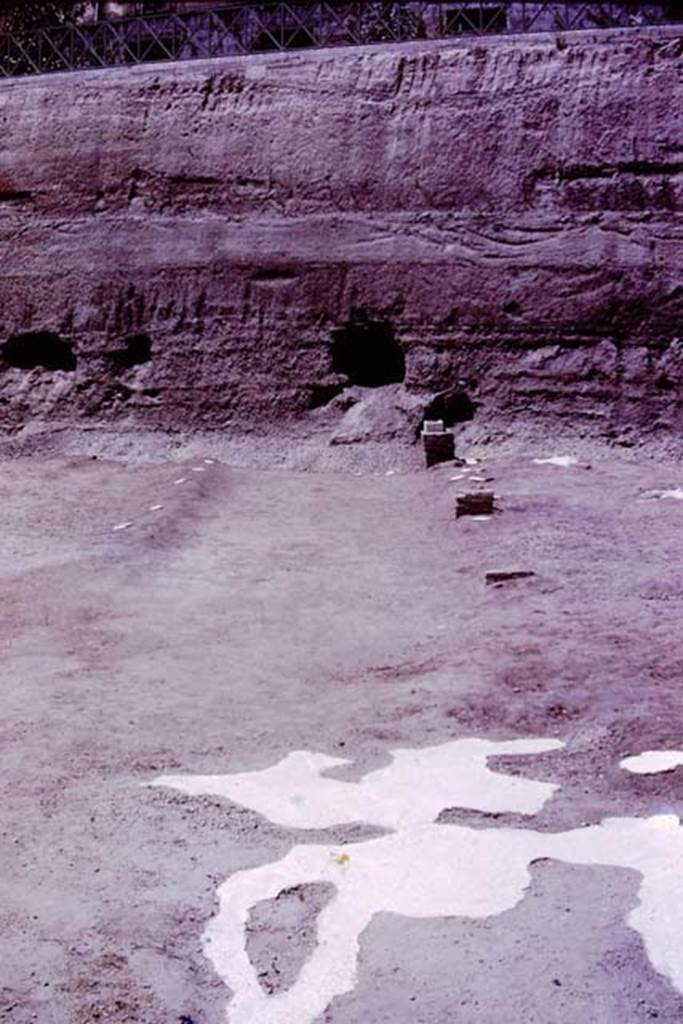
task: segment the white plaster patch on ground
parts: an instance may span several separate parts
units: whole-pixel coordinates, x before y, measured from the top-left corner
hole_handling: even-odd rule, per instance
[[[534,458],[533,460],[534,464],[541,465],[552,465],[567,468],[578,464],[578,459],[575,457],[566,455],[564,456],[554,456],[546,458]]]
[[[456,806],[494,813],[509,811],[525,814],[536,814],[557,789],[556,785],[503,774],[492,770],[487,763],[488,758],[504,754],[530,755],[558,749],[564,745],[558,740],[532,739],[497,742],[473,738],[458,740],[435,747],[393,750],[391,764],[368,774],[359,782],[348,782],[323,776],[323,772],[351,763],[347,759],[303,751],[293,751],[277,764],[265,770],[231,775],[193,776],[163,776],[151,784],[157,786],[169,786],[191,795],[206,794],[223,797],[259,812],[275,823],[292,828],[314,829],[361,822],[397,829],[433,823],[444,808]]]
[[[642,877],[639,893],[639,903],[627,917],[627,923],[641,935],[650,961],[656,970],[667,977],[678,990],[683,993],[683,828],[677,815],[658,815],[643,819],[632,818],[608,819],[599,825],[553,836],[546,836],[546,855],[573,864],[615,866],[637,870]]]
[[[638,755],[628,756],[619,762],[621,768],[636,774],[653,774],[670,771],[683,765],[683,750],[647,750]]]
[[[506,775],[488,768],[487,759],[498,754],[534,754],[562,747],[557,740],[520,740],[500,743],[470,738],[431,748],[393,751],[391,764],[351,783],[322,775],[349,762],[343,759],[302,751],[294,752],[266,770],[230,775],[160,777],[150,785],[173,787],[186,793],[222,796],[257,811],[281,825],[311,829],[360,820],[394,830],[380,838],[335,847],[327,844],[297,845],[280,861],[234,874],[218,888],[220,910],[205,931],[206,954],[233,994],[228,1006],[228,1024],[311,1024],[336,997],[355,988],[360,936],[375,914],[385,911],[418,918],[452,916],[483,918],[512,909],[524,898],[533,861],[550,858],[581,865],[608,865],[634,869],[642,874],[639,905],[629,914],[628,923],[641,934],[652,964],[683,992],[683,870],[683,830],[677,817],[665,815],[644,819],[608,819],[599,825],[557,834],[510,828],[483,829],[433,823],[442,810],[454,806],[532,814],[539,810],[558,787],[548,783]],[[272,996],[263,992],[246,950],[246,928],[252,906],[291,887],[310,882],[332,882],[337,893],[318,918],[318,944],[291,988]]]

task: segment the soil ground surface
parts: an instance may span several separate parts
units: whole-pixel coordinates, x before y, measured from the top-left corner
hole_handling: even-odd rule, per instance
[[[161,774],[222,774],[267,768],[295,749],[352,759],[351,779],[387,764],[390,749],[434,745],[464,736],[561,738],[566,746],[545,754],[499,760],[494,767],[561,787],[533,819],[444,808],[443,822],[560,831],[622,815],[637,817],[683,810],[683,770],[640,777],[619,769],[619,758],[648,749],[681,746],[683,568],[680,562],[681,501],[649,496],[683,485],[678,464],[604,449],[566,468],[532,461],[565,452],[540,446],[525,452],[489,454],[460,479],[461,467],[311,472],[231,466],[199,449],[193,458],[146,462],[57,455],[6,460],[0,468],[0,646],[2,653],[2,820],[0,828],[0,1020],[20,1024],[217,1024],[225,1020],[231,994],[203,954],[201,937],[217,908],[217,887],[235,872],[276,860],[300,843],[348,843],[378,832],[361,823],[313,832],[292,831],[230,801],[147,786]],[[530,888],[515,909],[483,919],[376,916],[361,936],[357,986],[331,1004],[316,1024],[522,1024],[634,1024],[683,1020],[683,996],[651,966],[640,936],[625,920],[637,902],[638,876],[634,871],[542,861],[532,865]],[[306,886],[253,908],[247,946],[265,990],[290,985],[315,944],[315,917],[331,896],[325,886]],[[495,490],[500,511],[484,521],[453,516],[456,494],[479,488]],[[487,586],[487,571],[533,571],[533,576]]]

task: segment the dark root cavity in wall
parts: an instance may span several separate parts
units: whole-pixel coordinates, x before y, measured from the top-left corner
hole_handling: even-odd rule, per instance
[[[455,388],[441,392],[434,397],[425,409],[424,420],[442,420],[447,428],[457,424],[470,421],[474,418],[476,407],[467,393],[463,389]]]
[[[49,331],[36,331],[16,334],[10,337],[2,346],[1,352],[2,360],[12,367],[28,370],[40,368],[51,371],[74,371],[78,363],[71,343]]]
[[[344,391],[344,385],[339,383],[334,383],[320,382],[311,386],[309,394],[308,407],[311,410],[319,409],[327,405],[334,399]]]
[[[332,363],[333,371],[346,377],[350,385],[373,388],[401,382],[405,379],[406,369],[404,353],[395,336],[394,330],[389,321],[360,318],[332,331]]]
[[[123,368],[129,368],[147,363],[151,360],[152,350],[152,343],[150,337],[144,333],[127,336],[123,341],[122,347],[113,351],[111,357],[116,364]]]

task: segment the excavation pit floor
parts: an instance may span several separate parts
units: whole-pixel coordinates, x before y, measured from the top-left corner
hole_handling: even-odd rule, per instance
[[[563,834],[584,829],[588,838],[608,819],[673,821],[683,808],[683,769],[636,775],[618,762],[643,751],[681,748],[683,569],[680,558],[683,473],[677,463],[600,453],[573,461],[551,447],[460,466],[357,474],[233,468],[210,456],[144,464],[73,456],[8,460],[0,466],[0,646],[3,672],[0,945],[0,1016],[13,1024],[172,1024],[326,1024],[499,1024],[629,1024],[683,1020],[683,993],[676,963],[683,953],[683,906],[672,881],[669,933],[659,907],[637,928],[643,871],[630,830],[609,863],[554,852]],[[525,844],[532,831],[540,843],[524,858],[515,898],[497,900],[504,870],[487,887],[497,898],[472,905],[437,896],[452,876],[474,892],[477,857],[443,868],[443,833]],[[316,921],[331,923],[336,888],[352,893],[361,863],[365,888],[372,872],[390,891],[373,915],[316,943]],[[491,740],[491,760],[478,764],[511,799],[468,795],[469,763],[438,761],[455,740]],[[372,851],[385,849],[395,823],[400,829],[428,829],[397,852],[392,887]],[[493,489],[499,510],[492,517],[454,517],[457,495]],[[246,902],[242,917],[221,916],[232,894]],[[546,741],[533,752],[492,746],[532,739]],[[437,879],[418,899],[415,873]],[[486,573],[534,573],[491,584]],[[418,812],[425,793],[435,798],[424,823]],[[330,1001],[318,1006],[305,993],[330,991]]]

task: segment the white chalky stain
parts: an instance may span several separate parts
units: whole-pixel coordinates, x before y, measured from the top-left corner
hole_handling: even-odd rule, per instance
[[[662,491],[654,491],[646,492],[642,497],[649,498],[683,500],[683,488],[676,488]]]
[[[392,764],[368,774],[358,783],[321,776],[323,772],[349,763],[344,759],[298,750],[266,770],[232,775],[162,776],[151,785],[172,787],[190,795],[205,794],[227,798],[289,828],[314,829],[361,821],[393,830],[380,838],[349,844],[341,851],[329,845],[297,845],[280,861],[236,873],[219,887],[220,909],[203,936],[207,955],[233,994],[226,1017],[231,1024],[311,1024],[335,998],[355,987],[360,935],[376,913],[387,912],[418,918],[453,916],[481,918],[511,910],[524,898],[533,861],[547,857],[574,864],[629,867],[641,872],[640,902],[626,920],[642,935],[651,963],[683,992],[683,830],[676,816],[662,815],[646,819],[607,819],[602,824],[562,833],[543,833],[528,829],[480,829],[434,822],[442,810],[454,806],[492,812],[537,813],[557,789],[556,785],[491,771],[486,759],[500,754],[527,755],[561,748],[558,740],[519,740],[506,742],[466,739],[431,748],[392,751]],[[337,893],[318,918],[318,945],[289,990],[269,996],[262,990],[246,950],[246,925],[253,905],[305,882],[332,882]]]
[[[578,464],[578,459],[572,456],[554,456],[546,458],[535,458],[533,462],[538,465],[552,465],[567,468]]]
[[[663,490],[651,490],[640,493],[640,498],[649,500],[654,499],[660,500],[665,499],[683,500],[683,488],[673,488],[675,489]]]
[[[653,774],[670,771],[683,765],[683,750],[651,750],[645,751],[638,755],[633,755],[622,759],[619,763],[621,768],[636,774]]]

